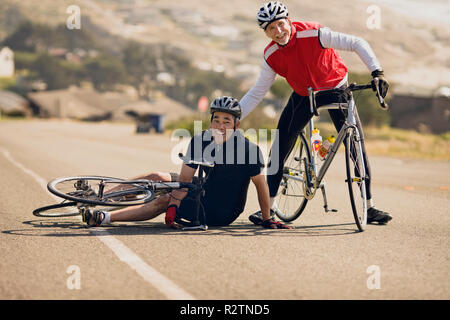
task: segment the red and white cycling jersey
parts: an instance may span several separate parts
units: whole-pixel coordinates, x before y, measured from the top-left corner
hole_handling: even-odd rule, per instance
[[[281,46],[272,41],[264,51],[264,59],[259,77],[256,83],[240,101],[243,112],[242,119],[252,111],[264,97],[274,81],[277,74],[286,78],[292,89],[300,95],[307,96],[307,88],[321,89],[338,87],[347,82],[347,68],[342,58],[337,54],[336,50],[355,51],[370,71],[382,69],[380,64],[370,46],[363,38],[336,32],[322,26],[316,22],[292,22],[292,31],[290,40],[287,45]]]
[[[293,22],[292,25],[290,41],[283,47],[273,41],[267,46],[264,52],[264,57],[269,66],[278,74],[284,77],[296,93],[303,96],[308,96],[307,87],[318,89],[322,88],[327,89],[336,87],[345,77],[347,73],[347,68],[343,60],[333,48],[323,48],[319,40],[320,24],[313,22]]]

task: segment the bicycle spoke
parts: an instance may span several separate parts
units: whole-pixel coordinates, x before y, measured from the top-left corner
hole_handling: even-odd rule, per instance
[[[48,189],[56,195],[68,200],[95,205],[120,206],[124,206],[142,204],[148,201],[152,198],[153,193],[143,186],[133,182],[122,189],[117,187],[127,182],[123,180],[105,177],[87,176],[81,176],[79,177],[71,177],[56,179],[52,181],[48,184]]]
[[[276,211],[277,216],[284,221],[288,222],[296,219],[302,213],[307,201],[304,197],[303,186],[303,182],[298,179],[303,179],[303,159],[305,158],[310,161],[309,149],[305,148],[304,145],[307,141],[300,135],[294,147],[284,165],[283,174],[285,175],[282,179],[276,200],[279,211]]]

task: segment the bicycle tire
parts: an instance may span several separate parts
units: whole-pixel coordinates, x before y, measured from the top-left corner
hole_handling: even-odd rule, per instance
[[[77,206],[77,202],[64,202],[62,203],[44,206],[33,210],[33,215],[39,217],[67,217],[80,215]]]
[[[71,202],[65,202],[44,206],[33,210],[33,216],[51,218],[56,217],[68,217],[80,215],[79,208],[78,209],[79,203],[75,202],[69,201]],[[108,206],[104,207],[100,206],[99,210],[108,211],[112,211],[120,209],[120,207],[112,207]]]
[[[154,196],[153,192],[137,184],[132,184],[136,187],[116,192],[106,193],[100,199],[96,191],[96,184],[100,182],[105,182],[109,184],[123,184],[127,180],[110,177],[100,176],[73,176],[54,179],[48,183],[47,187],[50,192],[64,199],[80,203],[83,203],[91,205],[114,206],[122,207],[126,206],[141,205],[153,200]],[[90,190],[80,190],[74,185],[79,182],[88,184],[82,187]],[[134,194],[134,199],[129,196]],[[91,186],[88,182],[94,183]]]
[[[303,185],[302,181],[296,180],[294,178],[301,178],[302,180],[305,166],[301,162],[306,161],[307,168],[311,162],[311,152],[309,149],[307,141],[303,133],[300,133],[296,143],[287,160],[283,169],[284,173],[280,185],[276,199],[276,204],[274,211],[278,218],[285,222],[290,222],[295,220],[303,213],[308,201],[304,195]],[[289,178],[291,175],[293,178]]]
[[[367,198],[365,181],[366,177],[364,158],[362,153],[361,136],[359,129],[356,127],[352,127],[347,133],[346,138],[345,151],[347,183],[348,187],[352,210],[355,222],[359,231],[364,231],[367,223]]]

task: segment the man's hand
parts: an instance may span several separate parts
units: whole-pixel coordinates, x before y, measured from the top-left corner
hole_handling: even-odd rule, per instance
[[[378,86],[379,91],[383,99],[384,98],[385,98],[387,94],[389,88],[389,84],[387,80],[384,78],[384,74],[382,70],[376,70],[371,73],[371,74],[374,79],[375,77],[379,79]],[[372,89],[377,92],[374,81],[372,79]]]
[[[268,219],[263,221],[262,226],[263,228],[272,229],[293,229],[293,227],[291,226],[289,226],[280,222],[275,221],[272,219]]]
[[[176,223],[174,221],[178,212],[178,208],[177,206],[172,204],[167,209],[165,217],[165,224],[170,227],[174,227],[172,226]]]

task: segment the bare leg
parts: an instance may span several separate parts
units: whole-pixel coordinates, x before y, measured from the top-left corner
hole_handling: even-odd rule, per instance
[[[153,173],[142,175],[128,180],[141,180],[160,181],[165,181],[170,182],[171,180],[171,176],[169,173],[161,172],[151,172]],[[134,187],[131,185],[121,184],[107,190],[107,192],[112,192],[121,190],[125,190]]]
[[[154,218],[162,213],[166,211],[170,201],[170,195],[164,195],[146,204],[138,206],[133,206],[122,209],[115,211],[110,212],[110,222],[119,221],[141,221],[148,220]],[[169,173],[159,172],[152,173],[136,177],[130,180],[135,180],[144,179],[152,181],[171,181],[171,176]],[[128,186],[126,185],[119,185],[108,191],[114,191],[118,189],[125,188]]]
[[[137,206],[128,207],[120,210],[110,212],[110,222],[121,221],[141,221],[148,220],[154,218],[162,213],[166,211],[170,201],[170,196],[166,194],[167,195],[163,195],[149,203],[143,205]]]
[[[143,175],[132,179],[132,180],[136,180],[143,179],[154,181],[166,181],[170,182],[171,180],[171,176],[169,173],[163,172],[151,172],[153,173]]]

